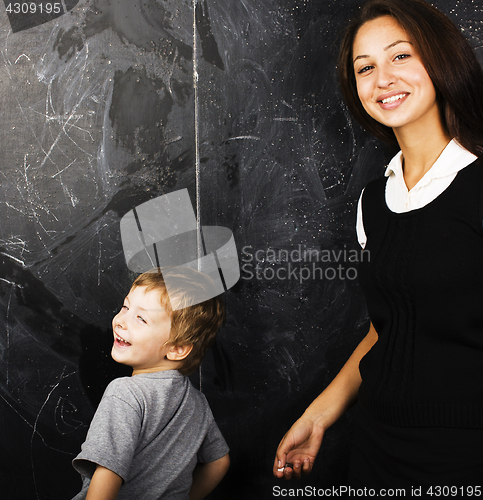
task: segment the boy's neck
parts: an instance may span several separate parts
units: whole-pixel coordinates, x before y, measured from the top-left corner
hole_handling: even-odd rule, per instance
[[[180,363],[174,361],[166,360],[166,362],[159,366],[143,368],[136,369],[134,367],[132,375],[133,376],[141,374],[154,373],[165,371],[178,370]]]

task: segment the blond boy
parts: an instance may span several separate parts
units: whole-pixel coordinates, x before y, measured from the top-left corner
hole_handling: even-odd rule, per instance
[[[74,499],[100,500],[123,499],[159,500],[195,500],[204,498],[221,481],[229,466],[228,447],[215,422],[205,397],[192,386],[187,376],[200,365],[206,349],[212,342],[225,317],[224,305],[220,296],[178,310],[176,306],[189,304],[189,297],[210,287],[210,279],[187,268],[176,277],[176,287],[168,295],[164,278],[160,272],[153,271],[140,275],[134,282],[121,309],[112,321],[114,340],[111,355],[115,361],[133,367],[132,377],[119,378],[109,384],[94,417],[81,452],[72,463],[83,477],[83,489]]]

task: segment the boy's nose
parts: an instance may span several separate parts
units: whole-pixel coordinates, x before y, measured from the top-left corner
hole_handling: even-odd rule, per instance
[[[119,314],[117,314],[113,319],[112,325],[113,323],[113,328],[118,328],[125,329],[125,322],[121,315]]]

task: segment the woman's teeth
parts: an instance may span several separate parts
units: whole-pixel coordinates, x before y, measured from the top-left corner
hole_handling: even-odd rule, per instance
[[[383,99],[381,102],[384,104],[391,103],[401,99],[404,97],[405,97],[406,94],[401,94],[399,95],[393,96],[389,98]]]

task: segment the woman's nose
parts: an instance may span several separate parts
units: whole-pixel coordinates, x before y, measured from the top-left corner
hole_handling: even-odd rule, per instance
[[[383,64],[378,67],[377,72],[377,83],[378,87],[383,88],[387,88],[393,86],[397,81],[397,77],[394,71],[394,68],[388,64]]]

